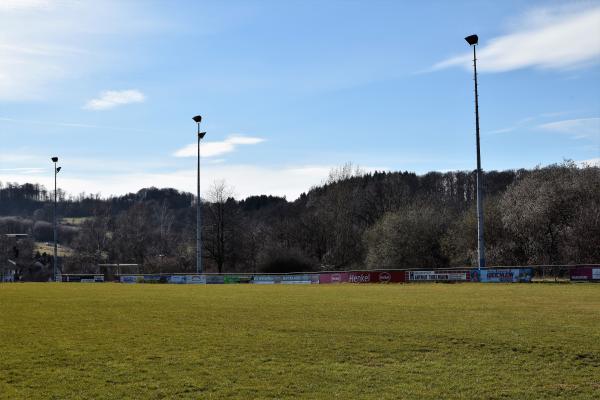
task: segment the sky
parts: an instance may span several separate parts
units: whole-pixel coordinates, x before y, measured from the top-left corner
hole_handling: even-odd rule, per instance
[[[415,172],[469,170],[476,168],[472,52],[463,37],[476,33],[480,38],[477,46],[482,167],[485,171],[536,167],[569,160],[600,165],[600,1],[428,1],[418,2],[371,0],[210,1],[0,0],[0,182],[53,184],[52,156],[59,156],[59,187],[71,194],[96,193],[106,196],[123,194],[151,186],[196,192],[196,126],[191,117],[202,114],[202,130],[208,132],[202,142],[201,173],[203,197],[214,182],[224,180],[238,199],[257,194],[285,195],[290,200],[324,181],[331,169],[350,162],[366,171],[382,170]]]

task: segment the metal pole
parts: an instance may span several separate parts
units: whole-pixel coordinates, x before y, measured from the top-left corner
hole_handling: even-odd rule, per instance
[[[485,267],[485,256],[484,233],[484,220],[483,213],[482,190],[482,172],[481,168],[480,145],[479,109],[478,108],[478,88],[476,62],[476,45],[473,45],[473,61],[474,71],[475,103],[476,125],[476,138],[477,160],[477,206],[478,240],[478,266],[479,270]]]
[[[201,254],[201,208],[200,185],[200,127],[200,123],[198,123],[198,131],[197,135],[198,145],[197,170],[197,236],[196,240],[197,242],[196,273],[202,273]]]
[[[53,220],[54,242],[54,250],[53,267],[53,271],[54,281],[58,280],[57,279],[57,219],[56,215],[57,207],[57,171],[56,162],[54,162],[54,178],[55,183],[54,188],[54,211]]]

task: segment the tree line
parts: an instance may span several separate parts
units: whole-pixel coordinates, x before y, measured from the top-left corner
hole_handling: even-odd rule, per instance
[[[202,203],[203,262],[209,272],[280,272],[353,269],[471,267],[477,264],[476,214],[475,210],[476,176],[474,171],[432,172],[423,175],[407,172],[365,172],[348,164],[331,171],[327,180],[292,201],[279,197],[262,195],[236,200],[226,182],[214,182]],[[581,167],[568,162],[529,170],[490,171],[484,174],[484,207],[487,265],[527,265],[589,263],[600,262],[600,168],[591,166]],[[61,261],[64,272],[97,272],[99,263],[136,263],[144,273],[195,271],[195,195],[171,189],[148,188],[127,195],[105,198],[95,195],[61,196],[58,213],[61,218],[59,236],[61,244],[71,249]],[[0,233],[29,233],[35,241],[51,241],[52,194],[39,185],[0,184]]]

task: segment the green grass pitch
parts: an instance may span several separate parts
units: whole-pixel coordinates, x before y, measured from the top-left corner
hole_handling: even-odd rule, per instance
[[[447,399],[600,399],[600,284],[453,284],[363,285],[154,285],[33,283],[29,284],[0,284],[0,399]]]

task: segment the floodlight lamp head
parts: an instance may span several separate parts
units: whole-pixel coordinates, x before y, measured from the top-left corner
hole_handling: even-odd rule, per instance
[[[478,44],[478,36],[476,35],[471,35],[466,37],[465,36],[465,40],[470,44],[468,45],[474,45]]]
[[[57,174],[59,171],[60,173],[61,167],[57,167],[56,170]]]
[[[54,162],[57,162],[58,161],[58,157],[53,157],[50,159]]]
[[[206,134],[206,132],[199,132],[198,135],[199,139],[203,139]]]
[[[193,119],[196,123],[200,123],[202,119],[203,118],[199,115],[195,116],[194,115]]]

